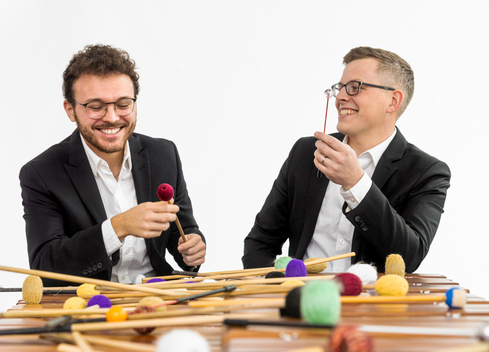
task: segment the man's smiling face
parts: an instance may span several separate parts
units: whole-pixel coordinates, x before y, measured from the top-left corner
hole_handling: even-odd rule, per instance
[[[362,86],[358,95],[351,96],[347,95],[345,87],[338,92],[336,99],[336,106],[338,113],[338,122],[337,129],[342,133],[351,137],[357,137],[361,135],[367,136],[371,134],[375,134],[377,130],[381,130],[386,123],[386,114],[387,108],[391,102],[391,98],[392,92],[372,87]],[[340,83],[345,84],[351,81],[357,81],[380,85],[384,85],[378,73],[378,61],[372,58],[361,59],[355,60],[346,65]]]
[[[137,117],[137,110],[135,105],[131,114],[122,117],[118,115],[113,104],[107,105],[107,111],[104,117],[99,119],[93,119],[87,115],[87,111],[83,106],[76,104],[73,109],[70,103],[64,105],[67,109],[68,115],[72,121],[76,121],[78,129],[90,148],[101,158],[106,153],[113,153],[122,152],[126,142],[135,129]],[[75,81],[73,85],[74,98],[78,103],[83,104],[95,101],[106,103],[115,102],[122,98],[134,98],[134,87],[132,81],[127,75],[119,74],[112,74],[105,76],[101,76],[85,74]]]

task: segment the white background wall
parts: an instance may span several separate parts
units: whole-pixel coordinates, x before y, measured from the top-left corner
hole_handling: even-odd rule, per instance
[[[180,152],[196,218],[208,241],[207,260],[201,271],[240,269],[243,241],[264,201],[279,170],[295,140],[322,129],[325,103],[323,91],[341,78],[343,56],[352,48],[358,46],[380,47],[397,53],[410,63],[415,72],[416,88],[414,98],[397,125],[409,141],[448,163],[453,174],[442,222],[429,254],[418,272],[443,274],[469,288],[476,294],[489,298],[489,281],[484,273],[487,266],[487,162],[489,72],[488,68],[489,0],[448,1],[444,0],[400,2],[375,0],[367,1],[159,1],[70,1],[0,0],[0,98],[2,169],[0,191],[0,264],[28,268],[25,236],[18,173],[22,165],[50,146],[64,139],[75,127],[66,116],[62,106],[61,75],[73,54],[88,44],[110,44],[128,51],[139,67],[141,90],[138,100],[138,132],[175,141]],[[6,287],[21,287],[25,275],[0,272],[0,284]],[[13,305],[17,300],[0,292],[0,311]],[[335,132],[335,110],[330,106],[328,132]]]

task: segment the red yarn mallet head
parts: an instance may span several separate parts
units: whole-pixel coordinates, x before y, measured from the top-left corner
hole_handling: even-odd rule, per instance
[[[329,349],[331,352],[352,351],[371,352],[374,350],[373,341],[371,337],[364,332],[358,330],[355,326],[347,325],[343,325],[336,328],[331,335],[329,342]]]
[[[162,201],[169,201],[173,198],[174,194],[174,190],[173,190],[172,186],[166,183],[164,183],[160,185],[157,190],[157,194],[158,198]]]
[[[340,290],[342,296],[358,296],[362,291],[363,286],[360,278],[356,275],[351,273],[346,272],[335,275],[334,280],[336,280],[342,287]]]

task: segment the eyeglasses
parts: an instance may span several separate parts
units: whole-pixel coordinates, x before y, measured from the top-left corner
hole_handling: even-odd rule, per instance
[[[114,104],[114,109],[118,116],[123,117],[128,115],[133,112],[136,99],[130,98],[121,98],[115,102],[106,103],[99,101],[95,101],[84,104],[82,104],[74,100],[71,100],[75,103],[85,107],[88,116],[93,119],[99,119],[103,118],[106,114],[108,108],[106,107],[110,104]]]
[[[356,81],[351,81],[345,84],[339,83],[335,84],[331,87],[332,93],[332,94],[335,98],[337,95],[344,86],[346,91],[346,92],[349,96],[353,96],[359,94],[362,85],[391,91],[396,90],[393,88],[372,84]]]

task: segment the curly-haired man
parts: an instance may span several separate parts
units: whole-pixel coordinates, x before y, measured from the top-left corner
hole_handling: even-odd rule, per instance
[[[137,118],[137,97],[139,90],[139,76],[135,70],[135,63],[125,51],[106,45],[91,45],[74,55],[63,75],[64,108],[70,120],[76,123],[77,129],[66,139],[50,148],[26,164],[20,172],[30,267],[37,269],[128,283],[140,283],[143,277],[171,274],[172,269],[165,259],[167,249],[183,269],[190,270],[204,262],[206,250],[205,240],[194,218],[176,146],[169,140],[151,138],[134,132]],[[174,205],[159,201],[155,192],[160,183],[168,183],[175,188]],[[188,241],[184,243],[174,222],[177,214]],[[55,280],[43,279],[46,286],[66,284]]]

